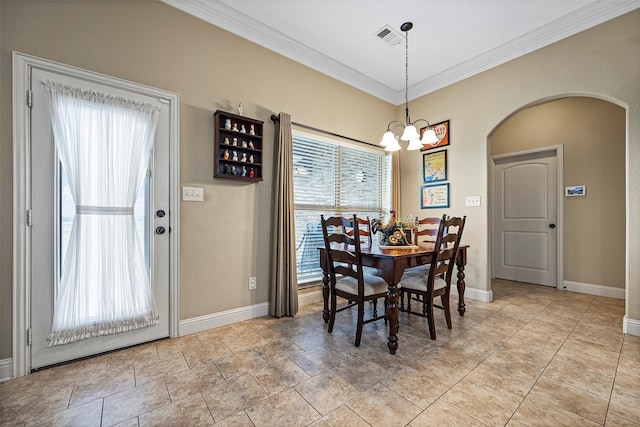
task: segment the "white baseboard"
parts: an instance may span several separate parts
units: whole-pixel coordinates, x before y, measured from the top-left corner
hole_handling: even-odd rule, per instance
[[[623,333],[635,336],[640,336],[640,320],[631,319],[629,318],[625,315],[623,321]]]
[[[323,302],[323,297],[321,288],[318,290],[298,295],[298,300],[299,306],[303,306],[321,302]]]
[[[478,301],[483,302],[493,302],[493,295],[492,290],[482,290],[474,288],[466,287],[464,293],[465,299],[469,299]],[[457,288],[452,282],[451,291],[451,295],[458,295]]]
[[[569,281],[564,280],[564,284],[565,288],[569,291],[593,295],[606,297],[620,299],[625,300],[625,289],[613,287]]]
[[[0,382],[2,382],[10,379],[13,377],[13,373],[12,358],[6,358],[8,359],[4,359],[0,360]]]
[[[238,322],[268,315],[269,302],[253,305],[197,317],[183,320],[180,321],[179,328],[179,336],[183,336],[226,325]]]

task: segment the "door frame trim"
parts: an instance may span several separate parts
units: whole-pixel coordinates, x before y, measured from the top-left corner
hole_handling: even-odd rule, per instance
[[[490,168],[491,186],[490,190],[491,194],[491,226],[492,230],[490,234],[492,243],[491,245],[491,279],[495,278],[495,274],[497,257],[494,251],[496,246],[493,242],[495,241],[497,229],[496,210],[496,203],[497,196],[495,186],[496,185],[495,176],[496,160],[502,160],[524,156],[532,154],[548,152],[555,154],[557,163],[557,231],[557,267],[556,288],[562,290],[567,289],[564,283],[563,248],[564,213],[563,166],[563,145],[562,144],[515,152],[491,156]]]
[[[30,246],[31,233],[27,221],[27,212],[31,207],[30,198],[30,108],[27,103],[27,93],[30,88],[31,68],[37,68],[83,78],[103,84],[110,85],[146,95],[167,100],[170,106],[169,121],[169,201],[170,207],[169,224],[170,228],[169,239],[170,258],[169,263],[169,337],[177,337],[179,333],[179,242],[180,228],[179,169],[179,116],[180,100],[178,94],[125,80],[14,51],[12,55],[13,167],[13,253],[12,342],[13,378],[26,375],[31,371],[31,363],[27,340],[27,332],[31,325],[31,307]]]

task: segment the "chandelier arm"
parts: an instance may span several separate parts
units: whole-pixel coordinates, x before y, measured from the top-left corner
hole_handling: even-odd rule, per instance
[[[397,120],[393,120],[388,124],[387,131],[391,131],[391,125],[395,123],[397,124],[393,127],[394,129],[400,126],[404,127],[405,125],[401,122]]]
[[[413,124],[415,125],[416,123],[421,122],[426,122],[428,128],[431,128],[432,127],[429,122],[428,120],[424,119],[417,119]]]

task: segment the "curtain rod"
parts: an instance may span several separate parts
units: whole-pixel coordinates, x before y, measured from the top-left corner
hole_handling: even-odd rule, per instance
[[[341,138],[360,143],[377,147],[379,147],[378,145],[368,142],[356,139],[335,133],[299,123],[295,122],[292,122],[292,126],[293,125],[325,134]],[[279,116],[272,114],[270,118],[274,124],[280,120]]]

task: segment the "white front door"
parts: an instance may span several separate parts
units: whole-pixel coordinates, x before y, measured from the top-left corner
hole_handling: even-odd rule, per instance
[[[494,159],[494,237],[493,241],[494,275],[497,278],[557,287],[557,267],[558,234],[557,221],[558,217],[557,194],[557,159],[555,151],[545,151],[517,156]]]
[[[33,68],[31,74],[32,106],[30,127],[31,161],[30,169],[31,231],[30,275],[31,291],[31,368],[33,369],[169,336],[169,268],[170,264],[169,225],[169,170],[170,106],[159,99],[120,87],[97,82],[82,76],[73,76],[55,71]],[[57,290],[75,208],[70,196],[65,174],[56,153],[46,95],[42,83],[43,79],[53,79],[73,86],[94,90],[156,105],[161,110],[147,178],[141,190],[134,210],[137,228],[142,242],[154,294],[156,313],[159,317],[159,323],[153,326],[121,333],[86,339],[68,344],[46,347],[46,339],[51,329]]]

